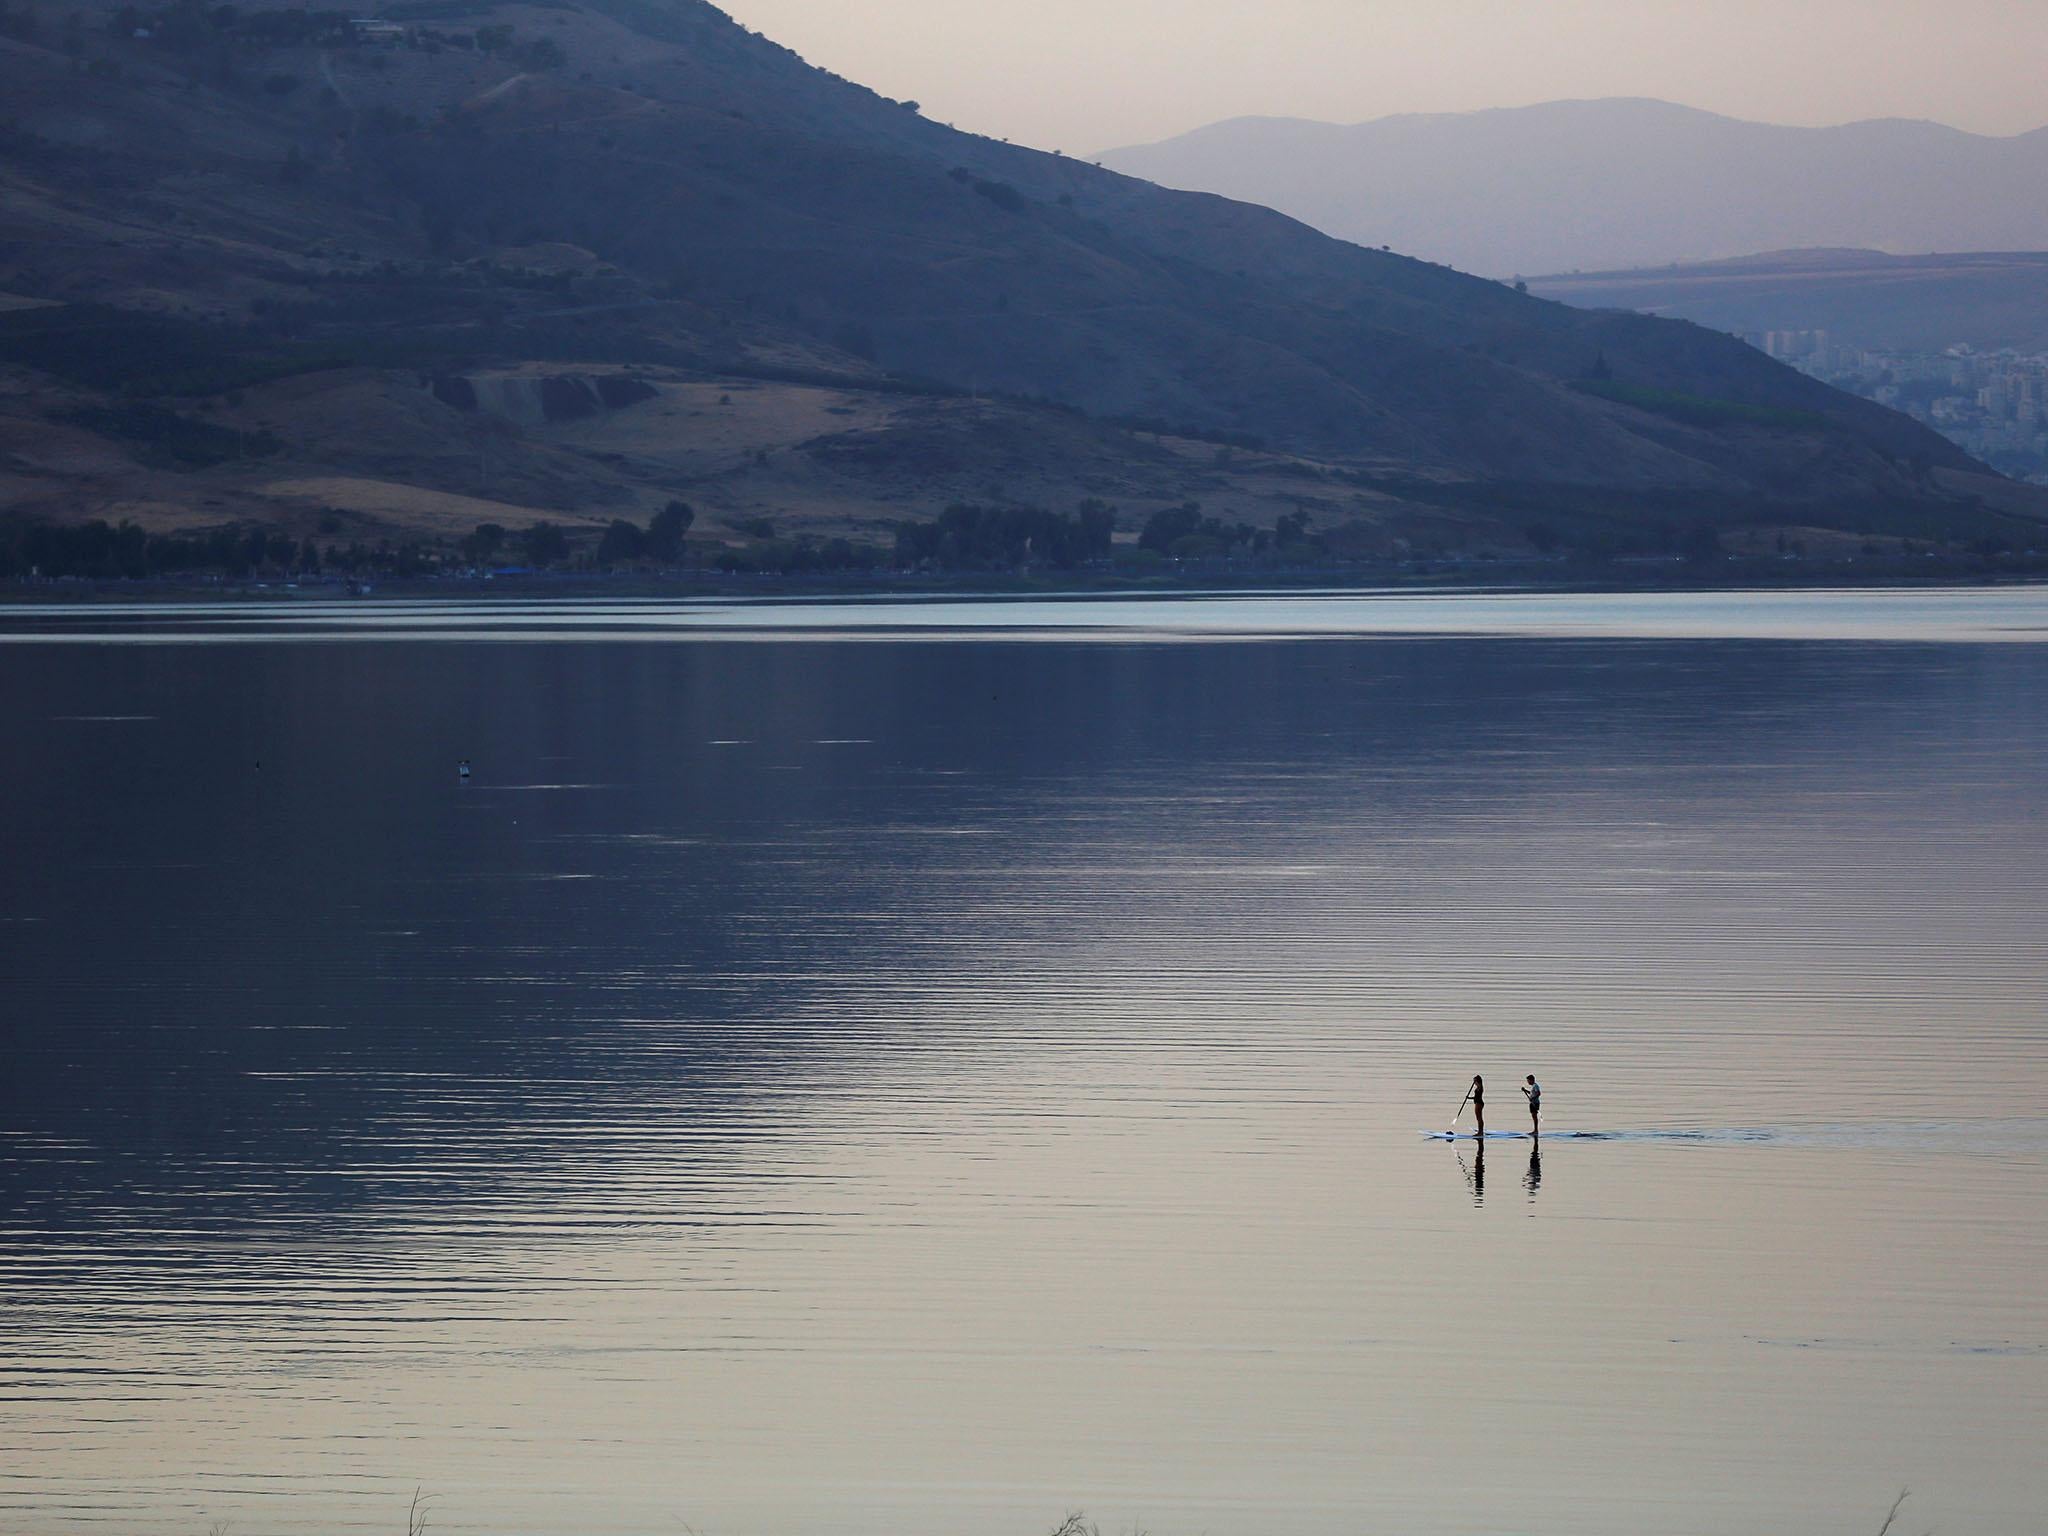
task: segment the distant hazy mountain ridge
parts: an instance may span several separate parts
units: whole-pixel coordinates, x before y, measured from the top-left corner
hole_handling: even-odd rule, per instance
[[[1219,123],[1164,142],[1109,152],[1103,164],[1168,185],[1265,203],[1337,236],[1497,277],[1716,259],[1800,247],[1859,247],[1892,252],[2048,249],[2048,128],[2008,139],[1975,135],[1928,122],[1884,119],[1819,129],[1763,125],[1656,101],[1612,98],[1459,114],[1400,115],[1349,126],[1276,118],[1248,118]]]

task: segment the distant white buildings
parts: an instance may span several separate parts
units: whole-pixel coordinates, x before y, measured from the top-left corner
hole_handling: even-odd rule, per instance
[[[1762,334],[1759,343],[1767,354],[1781,361],[1796,362],[1823,359],[1827,356],[1829,348],[1829,332],[1824,329],[1806,330],[1773,330]]]
[[[1814,376],[1912,416],[2010,474],[2048,484],[2048,354],[2024,355],[2011,348],[1983,353],[1961,343],[1930,353],[1867,349],[1836,344],[1824,329],[1757,332],[1745,338],[1768,354]]]

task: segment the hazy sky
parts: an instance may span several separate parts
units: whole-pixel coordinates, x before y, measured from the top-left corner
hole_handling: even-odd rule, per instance
[[[2048,124],[2040,67],[2048,54],[2048,0],[721,0],[728,12],[820,64],[892,96],[919,99],[930,116],[969,129],[1078,154],[1167,136],[1220,118],[1259,113],[1351,122],[1402,111],[1462,110],[1571,97],[1650,95],[1740,116],[1785,123],[1822,124],[1876,116],[1927,117],[1982,132],[2011,133]]]

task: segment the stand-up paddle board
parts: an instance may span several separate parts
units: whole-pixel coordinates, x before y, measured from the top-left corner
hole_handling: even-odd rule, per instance
[[[1476,1133],[1462,1133],[1425,1131],[1420,1133],[1424,1138],[1448,1141],[1471,1141],[1480,1139]],[[1491,1140],[1530,1139],[1530,1133],[1515,1131],[1497,1131],[1485,1133],[1484,1139]]]

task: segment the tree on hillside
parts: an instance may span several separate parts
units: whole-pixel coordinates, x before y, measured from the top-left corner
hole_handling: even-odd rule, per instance
[[[1090,497],[1078,505],[1076,514],[1080,529],[1079,547],[1084,558],[1104,558],[1109,554],[1117,518],[1116,507],[1102,500]]]
[[[1167,554],[1176,542],[1199,532],[1203,522],[1200,504],[1191,501],[1180,506],[1160,510],[1149,517],[1140,533],[1139,548]]]
[[[1308,512],[1299,509],[1293,513],[1283,515],[1277,519],[1274,534],[1275,545],[1283,547],[1308,543],[1310,538],[1307,531],[1312,518]]]
[[[679,500],[672,500],[650,520],[646,537],[646,553],[650,558],[666,564],[677,563],[682,557],[684,541],[695,520],[695,512],[689,505]]]
[[[549,522],[543,521],[534,524],[526,530],[521,539],[522,549],[528,563],[536,567],[544,567],[556,564],[567,558],[569,551],[569,544],[566,536],[560,528]]]
[[[596,557],[600,565],[614,565],[633,562],[641,558],[647,547],[647,534],[639,527],[624,520],[614,520],[607,527],[600,541]]]
[[[462,540],[463,555],[474,563],[483,564],[492,560],[503,547],[507,538],[506,530],[499,523],[479,523],[473,531]]]

